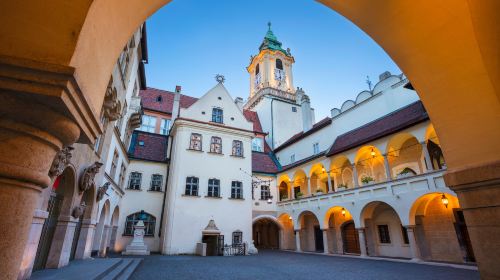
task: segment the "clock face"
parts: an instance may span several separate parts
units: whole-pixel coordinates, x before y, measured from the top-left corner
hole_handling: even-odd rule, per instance
[[[275,69],[275,80],[276,80],[281,82],[285,80],[285,74],[284,70],[279,69]]]
[[[254,82],[254,86],[257,90],[259,88],[260,84],[261,78],[260,74],[257,74],[255,77]]]

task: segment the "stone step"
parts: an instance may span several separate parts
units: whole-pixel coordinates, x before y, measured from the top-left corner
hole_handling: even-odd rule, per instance
[[[128,280],[132,275],[142,261],[142,258],[135,258],[131,259],[133,260],[126,269],[121,272],[116,279],[119,280]]]

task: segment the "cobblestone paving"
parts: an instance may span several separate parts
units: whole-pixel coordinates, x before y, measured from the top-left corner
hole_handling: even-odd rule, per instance
[[[365,259],[326,256],[277,251],[265,251],[253,256],[221,257],[173,256],[152,255],[145,258],[130,279],[187,279],[191,280],[200,279],[270,279],[274,280],[287,279],[312,279],[316,280],[325,279],[396,279],[400,280],[407,279],[451,279],[456,280],[467,279],[480,279],[477,271],[463,269],[386,261],[380,261]]]

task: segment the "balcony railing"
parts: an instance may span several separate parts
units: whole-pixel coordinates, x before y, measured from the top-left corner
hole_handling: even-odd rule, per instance
[[[442,192],[447,189],[443,177],[445,170],[437,170],[408,177],[378,183],[374,183],[354,188],[317,195],[313,195],[302,197],[298,199],[293,199],[281,201],[277,203],[278,211],[284,211],[295,208],[301,208],[317,201],[332,203],[353,202],[359,200],[367,200],[390,196],[397,196],[404,195],[408,193],[416,193],[423,194],[433,192]]]
[[[284,91],[268,87],[265,87],[259,91],[254,96],[249,99],[245,105],[245,109],[251,109],[257,104],[260,99],[266,95],[269,95],[285,99],[292,102],[296,102],[296,97],[294,94]]]

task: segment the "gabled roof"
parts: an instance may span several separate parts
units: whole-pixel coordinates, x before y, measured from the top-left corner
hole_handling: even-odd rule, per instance
[[[271,154],[267,153],[256,152],[252,152],[252,172],[257,173],[262,173],[275,174],[279,171],[278,167],[273,159]]]
[[[247,110],[243,110],[243,113],[246,119],[249,121],[253,123],[253,130],[256,132],[265,133],[262,131],[262,127],[260,121],[260,120],[257,113],[253,111]]]
[[[293,136],[276,148],[275,147],[274,152],[277,152],[285,148],[302,139],[309,135],[313,134],[314,132],[318,131],[332,123],[332,119],[329,117],[325,117],[325,118],[321,120],[315,124],[313,126],[309,131],[303,132],[303,131],[298,133]]]
[[[129,149],[128,154],[131,159],[135,159],[151,161],[158,162],[167,162],[167,141],[168,137],[164,135],[140,131],[135,130],[132,135],[131,144]]]
[[[395,133],[408,127],[412,126],[429,119],[428,115],[421,101],[418,101],[391,113],[371,122],[337,137],[334,143],[325,156],[329,156],[348,150],[385,136]]]
[[[170,114],[172,113],[174,97],[175,93],[173,92],[148,87],[148,88],[139,92],[139,96],[141,97],[142,103],[143,108],[151,110]],[[180,108],[188,108],[199,99],[193,97],[181,94],[180,97]],[[158,97],[161,97],[161,101],[158,101]]]

